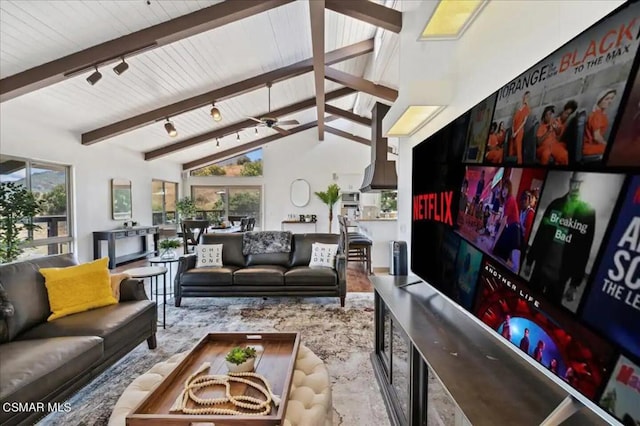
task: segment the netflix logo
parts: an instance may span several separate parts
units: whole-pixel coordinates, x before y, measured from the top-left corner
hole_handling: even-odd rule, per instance
[[[443,191],[445,192],[428,193],[415,195],[413,198],[413,221],[418,221],[423,220],[440,222],[452,226],[454,225],[452,207],[453,191]]]

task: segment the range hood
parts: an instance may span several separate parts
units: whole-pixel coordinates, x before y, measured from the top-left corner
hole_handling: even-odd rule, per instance
[[[387,138],[382,136],[382,120],[391,107],[381,103],[377,102],[372,109],[372,120],[371,163],[365,169],[363,182],[360,191],[363,192],[376,192],[384,190],[397,190],[397,181],[396,162],[387,159],[388,151],[388,143]]]

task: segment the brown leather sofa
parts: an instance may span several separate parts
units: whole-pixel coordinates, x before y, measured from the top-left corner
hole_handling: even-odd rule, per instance
[[[146,339],[151,350],[156,347],[157,308],[155,303],[147,299],[142,282],[134,280],[124,280],[120,287],[120,303],[68,316],[47,322],[50,311],[44,278],[37,270],[44,267],[64,267],[77,264],[73,256],[65,254],[0,265],[0,283],[5,291],[5,306],[0,312],[0,425],[32,424],[51,409],[48,403],[63,401]],[[44,403],[40,405],[19,406],[19,403]]]
[[[202,238],[203,244],[223,244],[222,258],[223,268],[203,267],[196,268],[196,254],[181,256],[174,284],[175,296],[175,306],[180,307],[182,298],[186,297],[295,296],[336,296],[340,298],[341,307],[344,307],[346,292],[346,259],[342,251],[338,252],[334,268],[320,267],[309,267],[313,243],[339,244],[339,235],[318,233],[302,234],[292,234],[291,252],[286,253],[253,254],[243,255],[243,234],[239,233],[231,234],[205,234]]]

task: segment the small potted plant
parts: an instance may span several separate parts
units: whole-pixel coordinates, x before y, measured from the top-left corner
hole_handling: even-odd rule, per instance
[[[159,246],[161,250],[160,258],[165,259],[172,259],[176,257],[175,249],[179,248],[181,244],[179,240],[175,239],[166,239],[159,242]]]
[[[254,370],[254,366],[256,355],[256,349],[252,347],[247,347],[243,348],[239,347],[233,347],[227,354],[225,358],[227,366],[229,372],[233,373],[246,372],[250,372]]]

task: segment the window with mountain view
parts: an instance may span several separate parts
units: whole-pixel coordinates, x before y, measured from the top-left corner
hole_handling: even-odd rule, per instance
[[[172,224],[176,224],[176,200],[178,189],[178,183],[154,179],[152,182],[152,225]]]
[[[31,191],[39,202],[42,211],[30,220],[37,226],[32,230],[21,229],[20,236],[23,240],[28,237],[32,240],[24,242],[25,251],[21,257],[66,253],[70,251],[73,239],[72,234],[70,200],[70,168],[67,166],[50,164],[28,160],[1,156],[0,161],[0,183],[12,182],[25,187]]]
[[[232,177],[247,176],[262,176],[263,172],[262,147],[255,150],[197,169],[191,171],[191,176],[228,176]]]

